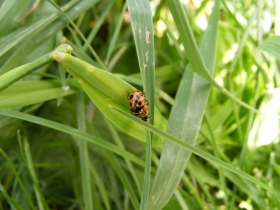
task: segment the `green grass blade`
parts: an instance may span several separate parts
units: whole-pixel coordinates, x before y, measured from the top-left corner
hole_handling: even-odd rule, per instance
[[[154,124],[154,109],[155,87],[155,75],[154,42],[153,24],[152,19],[152,14],[149,1],[147,0],[137,1],[139,0],[127,0],[128,8],[131,20],[131,22],[136,48],[139,65],[143,81],[144,92],[146,93],[146,97],[149,103],[149,112],[150,122],[148,123]],[[152,139],[153,137],[152,133],[147,132],[146,150],[144,179],[143,183],[142,196],[140,206],[140,210],[146,210],[148,201],[150,184],[151,162]]]
[[[6,88],[17,81],[21,78],[29,74],[39,68],[49,63],[53,60],[49,55],[45,55],[40,58],[35,61],[37,62],[32,62],[16,68],[9,72],[0,76],[0,91],[4,90]]]
[[[51,56],[53,52],[52,52],[43,56],[32,62],[18,67],[0,76],[0,91],[4,90],[6,88],[20,79],[25,76],[29,74],[34,71],[40,67],[45,65],[53,60],[52,56]],[[59,51],[68,53],[71,52],[72,48],[68,45],[60,45],[55,51],[55,52]]]
[[[63,65],[78,81],[87,94],[94,103],[103,114],[112,122],[118,127],[122,130],[140,140],[145,141],[146,139],[146,131],[137,124],[132,124],[126,119],[121,115],[117,114],[113,111],[111,107],[114,106],[119,108],[125,111],[129,112],[129,107],[127,99],[127,93],[132,91],[136,89],[126,82],[115,75],[91,65],[79,59],[65,53],[57,52],[53,54],[54,59]],[[155,126],[161,128],[159,129],[164,129],[166,125],[166,121],[164,117],[156,109],[154,118],[155,122]],[[162,139],[157,137],[152,141],[157,145],[162,145]]]
[[[112,52],[116,44],[118,36],[120,32],[123,21],[124,16],[125,12],[127,9],[127,3],[126,1],[124,5],[118,21],[115,29],[111,40],[108,48],[108,52],[107,52],[105,64],[107,65],[108,62],[110,57],[111,57]]]
[[[132,184],[130,180],[131,180],[124,171],[119,164],[120,163],[115,157],[115,155],[108,151],[106,151],[107,156],[108,160],[114,169],[114,170],[118,176],[126,190],[127,190],[128,194],[128,195],[131,199],[132,204],[135,210],[136,209],[137,209],[139,205],[139,203],[138,199],[136,195],[136,191],[134,189]]]
[[[103,62],[99,57],[98,55],[95,51],[91,46],[87,39],[86,39],[82,33],[79,29],[71,19],[72,18],[68,16],[54,1],[50,0],[49,1],[50,3],[64,15],[74,28],[85,43],[85,44],[89,49],[96,59],[99,64],[100,64],[102,68],[106,69],[106,67]],[[94,0],[96,1],[91,1],[93,2],[97,2],[100,0]]]
[[[260,113],[258,110],[250,106],[239,99],[226,89],[218,84],[213,77],[209,74],[200,54],[197,45],[195,41],[194,36],[191,31],[191,28],[184,10],[182,5],[180,1],[167,0],[167,4],[170,9],[180,35],[180,37],[184,46],[186,52],[190,52],[192,53],[187,53],[187,57],[189,61],[192,70],[214,86],[215,87],[224,94],[236,102],[250,110],[256,112],[256,113]]]
[[[141,194],[141,189],[140,184],[137,177],[136,172],[130,160],[125,159],[125,161],[129,170],[130,173],[136,186],[136,191],[137,191],[140,196]],[[106,123],[107,124],[112,136],[116,143],[119,147],[125,149],[125,147],[121,139],[116,130],[109,121],[105,119]]]
[[[113,0],[112,2],[108,4],[106,8],[102,11],[102,14],[98,17],[97,21],[91,31],[87,38],[87,43],[91,43],[92,42],[105,19],[107,14],[110,10],[114,2]],[[89,45],[85,43],[82,49],[84,50],[82,51],[86,51],[87,49],[90,45]]]
[[[175,101],[170,114],[167,131],[170,134],[194,146],[197,137],[204,114],[204,112],[207,102],[210,89],[209,83],[199,76],[195,74],[188,67],[183,77],[176,95]],[[158,170],[157,171],[151,192],[149,203],[149,209],[162,209],[173,195],[180,181],[186,165],[191,153],[176,145],[169,141],[165,141]],[[216,45],[217,28],[219,13],[219,5],[217,0],[212,12],[207,30],[205,32],[201,45],[201,50],[202,56],[205,60],[205,62],[212,75],[214,66]]]
[[[47,48],[43,52],[39,50],[39,56],[49,51],[53,48],[54,44],[50,38],[54,37],[57,33],[70,23],[66,19],[61,16],[61,12],[51,13],[49,11],[46,11],[49,16],[45,16],[41,17],[39,14],[39,20],[33,24],[26,26],[25,28],[7,35],[0,42],[0,55],[4,55],[5,63],[0,63],[0,64],[4,66],[0,66],[1,69],[0,74],[5,73],[11,69],[15,68],[17,66],[22,65],[22,60],[28,55],[35,52],[41,45]],[[67,16],[71,19],[75,19],[76,18],[98,2],[98,0],[94,0],[74,1],[72,0],[66,4],[61,8],[63,12],[67,12]],[[48,8],[49,2],[45,1],[41,1],[42,4],[47,4],[43,6]]]
[[[203,61],[197,45],[189,23],[188,20],[186,13],[183,7],[181,2],[177,0],[173,1],[174,0],[166,0],[167,4],[171,12],[179,33],[186,52],[190,52],[192,53],[187,53],[187,57],[191,66],[192,70],[204,78],[204,79],[208,80],[209,76],[209,74],[207,70]]]
[[[99,173],[97,169],[96,168],[92,162],[90,167],[92,176],[95,181],[95,185],[96,185],[98,189],[100,194],[101,200],[103,200],[104,204],[106,210],[110,210],[110,199],[108,195],[108,193],[105,186],[106,180],[102,179],[102,175],[99,175]]]
[[[271,195],[275,198],[276,204],[280,209],[280,199],[275,191],[265,183],[259,180],[245,172],[232,166],[225,162],[194,146],[186,142],[184,142],[177,138],[161,130],[160,130],[153,126],[140,120],[121,110],[116,108],[113,109],[117,112],[118,112],[124,116],[132,121],[137,123],[155,134],[160,136],[185,149],[193,153],[214,164],[234,173],[240,176],[261,187],[271,193]]]
[[[144,166],[144,162],[139,158],[123,149],[120,148],[93,135],[88,134],[77,129],[49,120],[34,116],[28,114],[22,113],[15,111],[10,110],[0,109],[0,115],[2,115],[11,117],[31,122],[57,130],[88,141],[106,149],[107,149],[119,155],[128,159],[141,166]]]
[[[93,204],[91,188],[91,181],[89,163],[90,163],[88,151],[88,142],[80,139],[78,139],[79,157],[80,161],[81,173],[81,178],[83,191],[84,207],[86,209],[93,209],[94,204]],[[78,109],[77,115],[78,125],[78,129],[82,131],[86,131],[86,125],[85,120],[86,122],[85,114],[84,99],[83,94],[85,93],[79,93],[77,97],[78,97],[77,104],[77,111]]]
[[[5,159],[8,163],[11,168],[11,169],[15,175],[16,179],[16,180],[18,183],[23,192],[24,195],[29,205],[30,209],[35,210],[36,208],[30,196],[27,188],[24,184],[19,175],[19,174],[16,169],[14,164],[13,164],[11,160],[8,156],[2,149],[1,147],[0,149],[0,153]],[[8,197],[7,200],[9,200]]]
[[[9,195],[4,188],[0,182],[0,192],[7,201],[14,209],[19,210],[23,210],[23,208],[12,199]]]
[[[153,31],[152,16],[149,1],[145,0],[146,1],[128,0],[128,8],[130,16],[137,53],[139,65],[143,81],[143,85],[146,96],[150,104],[149,109],[151,113],[151,122],[153,122],[153,115],[154,93],[154,83],[155,85],[154,77],[155,79],[154,72],[155,67],[154,58],[154,46]]]
[[[39,185],[39,182],[36,174],[35,169],[32,158],[30,150],[29,144],[25,138],[23,144],[25,159],[26,157],[26,165],[28,169],[30,176],[32,180],[36,197],[38,205],[38,208],[41,210],[49,209],[49,208],[44,197]]]

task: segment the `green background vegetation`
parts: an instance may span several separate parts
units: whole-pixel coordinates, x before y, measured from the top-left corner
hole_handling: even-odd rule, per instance
[[[279,140],[280,74],[279,70],[280,44],[280,7],[279,0],[209,0],[167,1],[113,0],[54,1],[24,0],[0,0],[0,200],[0,209],[167,209],[249,209],[280,209],[280,149]],[[148,124],[130,115],[126,94],[135,89],[144,90],[149,103],[150,117]]]

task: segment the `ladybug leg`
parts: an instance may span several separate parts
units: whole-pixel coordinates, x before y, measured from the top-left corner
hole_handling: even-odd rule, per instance
[[[146,99],[145,101],[146,105],[149,105],[149,103]]]
[[[129,100],[130,92],[127,92],[128,96],[127,94],[127,100]]]

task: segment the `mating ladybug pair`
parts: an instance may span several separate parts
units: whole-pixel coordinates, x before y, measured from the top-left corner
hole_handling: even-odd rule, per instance
[[[128,94],[127,98],[129,102],[130,108],[130,110],[131,114],[140,119],[146,122],[148,121],[149,115],[148,106],[148,102],[145,98],[145,94],[138,90],[134,90],[134,91]]]

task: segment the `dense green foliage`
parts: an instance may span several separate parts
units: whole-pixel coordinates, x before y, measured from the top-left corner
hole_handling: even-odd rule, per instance
[[[280,74],[279,70],[280,42],[280,4],[278,0],[257,1],[249,0],[191,0],[187,1],[171,0],[162,1],[118,0],[50,0],[46,1],[30,0],[0,0],[0,209],[167,209],[189,209],[193,210],[210,209],[280,209],[280,147],[279,142]],[[135,89],[144,90],[149,103],[150,117],[148,124],[130,115],[126,93]]]

